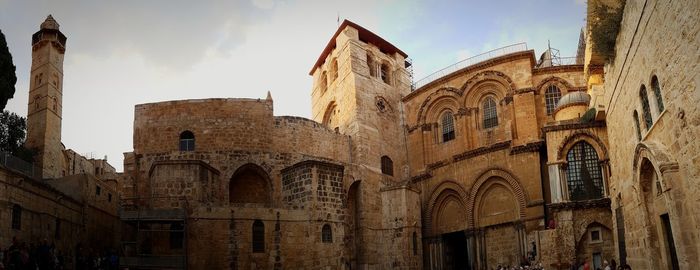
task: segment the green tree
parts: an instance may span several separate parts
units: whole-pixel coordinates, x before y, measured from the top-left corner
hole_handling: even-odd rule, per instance
[[[33,162],[33,158],[36,153],[36,151],[32,149],[28,149],[23,146],[26,138],[26,118],[20,116],[15,113],[4,110],[0,116],[0,152],[8,152],[28,162]]]
[[[0,110],[4,110],[8,100],[14,97],[15,89],[15,85],[17,80],[15,72],[16,68],[13,63],[12,56],[9,51],[5,37],[0,29]]]

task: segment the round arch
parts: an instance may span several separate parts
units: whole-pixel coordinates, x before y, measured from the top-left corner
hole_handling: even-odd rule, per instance
[[[540,81],[536,87],[534,88],[537,92],[538,93],[543,95],[546,88],[550,85],[556,85],[562,92],[562,96],[566,93],[572,91],[573,88],[574,90],[574,86],[572,85],[567,81],[566,80],[556,76],[550,76]]]
[[[479,176],[470,190],[467,205],[467,215],[470,228],[475,228],[478,223],[478,219],[476,216],[479,211],[479,206],[484,196],[491,186],[495,185],[499,185],[510,191],[515,199],[518,207],[517,211],[519,219],[524,219],[528,200],[528,196],[525,190],[517,179],[510,173],[501,169],[488,169]]]
[[[459,100],[461,96],[461,92],[457,89],[453,87],[443,87],[434,91],[426,97],[420,106],[417,114],[416,123],[419,124],[424,124],[429,121],[430,121],[430,117],[425,116],[429,114],[434,115],[436,114],[434,112],[436,105],[448,106],[453,107],[456,112],[459,107]],[[455,103],[451,104],[452,100]]]

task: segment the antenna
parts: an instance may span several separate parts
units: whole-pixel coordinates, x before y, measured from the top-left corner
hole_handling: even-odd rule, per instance
[[[339,11],[337,11],[337,26],[338,28],[340,23],[339,18]]]

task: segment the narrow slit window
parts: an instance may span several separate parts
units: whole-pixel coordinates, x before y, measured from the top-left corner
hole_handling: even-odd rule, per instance
[[[641,141],[642,138],[641,135],[640,125],[638,113],[636,110],[633,113],[634,122],[635,124],[636,134],[638,141]]]
[[[652,87],[656,100],[659,114],[664,111],[665,107],[664,106],[663,99],[659,83],[657,76],[653,76],[651,82]]]
[[[653,122],[651,113],[650,108],[647,91],[644,85],[642,85],[639,92],[640,98],[642,105],[642,114],[643,116],[646,129],[649,130],[651,127]]]
[[[260,220],[255,220],[252,227],[252,249],[253,253],[261,253],[265,252],[265,238],[264,233],[265,235],[264,223]]]
[[[322,242],[325,243],[332,243],[332,230],[329,224],[325,224],[322,228]]]

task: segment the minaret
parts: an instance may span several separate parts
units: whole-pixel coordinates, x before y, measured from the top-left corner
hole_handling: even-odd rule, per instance
[[[62,103],[63,64],[66,41],[65,35],[59,31],[59,25],[50,14],[40,26],[40,30],[32,35],[32,65],[30,75],[30,83],[27,118],[27,134],[26,147],[39,150],[34,162],[43,170],[41,176],[45,178],[56,178],[62,176],[63,152],[62,154],[61,135]]]

